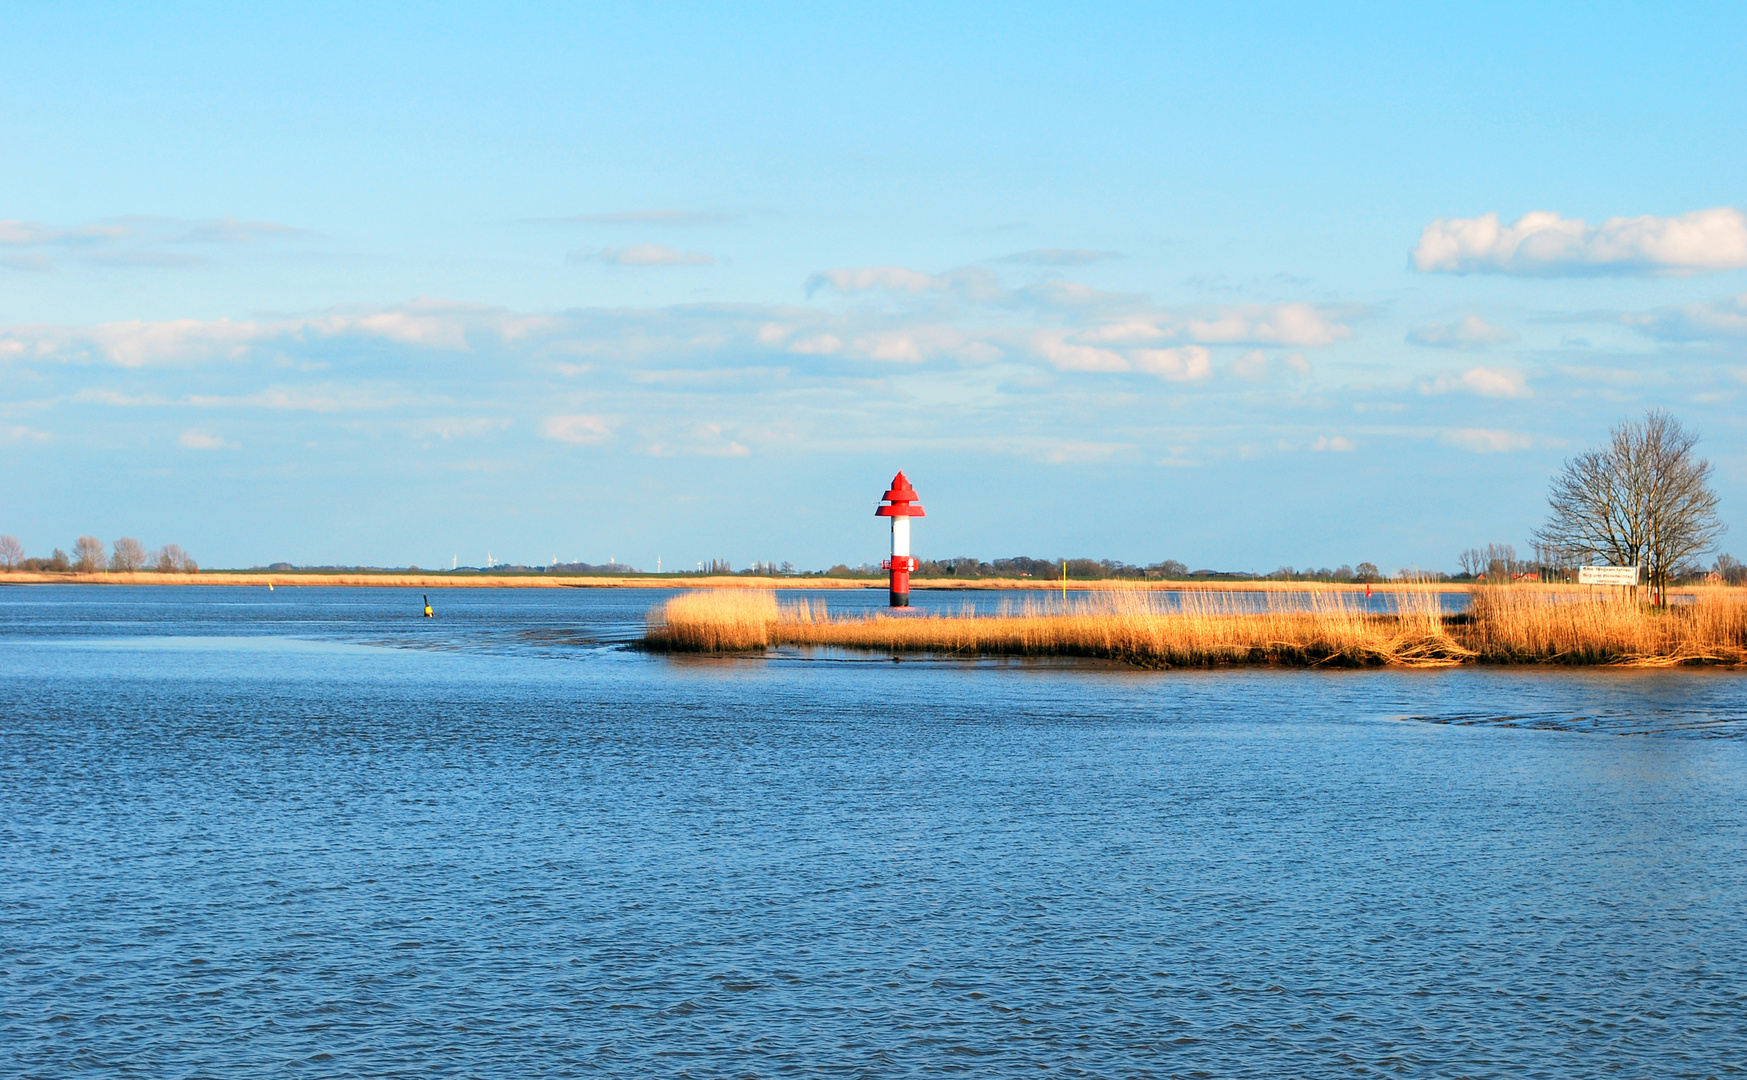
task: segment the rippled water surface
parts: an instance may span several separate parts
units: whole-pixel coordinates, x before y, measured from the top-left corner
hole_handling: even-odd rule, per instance
[[[399,590],[46,587],[0,588],[0,1073],[23,1076],[732,1075],[1453,1076],[1741,1076],[1747,1047],[1747,676],[1717,671],[1141,672],[1096,665],[906,661],[843,654],[673,660],[626,649],[658,592],[466,589],[432,594],[439,618],[418,619],[419,593]],[[879,602],[878,592],[828,598],[836,608]]]

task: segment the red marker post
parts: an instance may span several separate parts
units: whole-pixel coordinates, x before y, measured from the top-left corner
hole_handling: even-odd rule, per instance
[[[890,572],[890,608],[909,607],[909,575],[918,568],[918,561],[910,554],[910,518],[925,516],[925,511],[916,501],[918,496],[901,470],[894,477],[889,490],[882,495],[882,501],[890,505],[877,506],[875,515],[891,519],[891,557],[881,565]]]

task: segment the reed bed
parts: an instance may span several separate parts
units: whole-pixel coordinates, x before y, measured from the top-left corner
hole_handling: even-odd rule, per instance
[[[1498,662],[1535,662],[1669,666],[1687,663],[1737,664],[1747,660],[1747,598],[1738,590],[1706,589],[1694,595],[1692,601],[1654,609],[1620,597],[1550,596],[1519,587],[1496,586],[1475,590],[1467,625],[1461,628],[1465,643],[1483,658]]]
[[[1293,596],[1200,593],[1174,596],[1113,588],[1063,601],[1006,602],[994,615],[966,608],[956,615],[862,614],[833,617],[822,600],[779,601],[773,591],[713,590],[683,594],[650,612],[645,644],[654,650],[741,653],[780,645],[964,656],[1090,657],[1155,667],[1267,664],[1298,666],[1448,666],[1472,662],[1650,665],[1747,661],[1747,602],[1732,592],[1714,592],[1662,612],[1615,600],[1513,587],[1477,590],[1470,613],[1445,616],[1433,590],[1396,591],[1394,613],[1374,614],[1350,594],[1315,593]]]

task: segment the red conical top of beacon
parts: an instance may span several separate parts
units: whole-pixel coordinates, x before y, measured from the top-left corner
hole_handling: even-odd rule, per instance
[[[911,486],[901,469],[893,479],[890,489],[881,498],[891,504],[876,507],[876,516],[895,517],[917,517],[926,516],[922,507],[916,503],[918,494]]]

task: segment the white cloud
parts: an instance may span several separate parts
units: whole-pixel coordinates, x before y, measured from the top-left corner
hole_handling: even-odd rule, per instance
[[[548,439],[580,445],[596,445],[611,440],[613,433],[605,420],[599,416],[583,414],[551,416],[541,424],[541,432]]]
[[[470,351],[467,332],[471,324],[509,338],[541,319],[518,318],[490,310],[421,299],[397,307],[357,313],[339,313],[266,322],[239,322],[226,319],[125,320],[81,328],[53,327],[14,327],[0,330],[0,345],[30,340],[35,356],[77,361],[95,355],[121,367],[136,368],[165,363],[187,363],[213,359],[242,359],[257,345],[271,343],[287,348],[312,338],[360,337],[375,338],[415,347],[460,352]]]
[[[1082,339],[1104,343],[1116,344],[1167,341],[1180,335],[1177,327],[1161,325],[1161,320],[1158,316],[1131,315],[1101,324],[1080,335]]]
[[[84,261],[93,265],[122,268],[144,267],[165,269],[194,267],[204,265],[208,260],[188,253],[143,249],[93,251],[84,256]]]
[[[186,243],[215,243],[238,244],[258,243],[269,240],[306,237],[314,235],[304,230],[268,221],[245,221],[228,217],[187,223],[181,235],[172,238],[173,242]]]
[[[23,426],[0,426],[0,443],[45,443],[51,441],[53,437],[50,433]]]
[[[1203,347],[1190,345],[1163,349],[1135,349],[1129,355],[1136,370],[1155,375],[1171,381],[1191,381],[1206,378],[1212,371],[1209,351]]]
[[[841,351],[844,342],[832,334],[820,334],[796,340],[788,347],[787,352],[803,355],[831,355]]]
[[[39,246],[101,243],[125,238],[133,232],[128,227],[115,223],[93,224],[71,228],[60,228],[13,219],[0,220],[0,246]]]
[[[810,277],[806,285],[808,294],[824,289],[846,294],[876,290],[880,291],[918,293],[944,289],[943,279],[918,271],[896,266],[835,269],[818,272]]]
[[[650,243],[642,243],[623,247],[607,247],[592,251],[579,251],[571,254],[571,260],[577,262],[589,261],[621,266],[701,266],[712,265],[715,260],[710,255],[693,251],[683,251],[663,245]]]
[[[237,444],[228,442],[221,437],[209,431],[198,429],[188,429],[181,432],[177,440],[179,445],[189,450],[206,451],[236,448]]]
[[[56,234],[41,224],[13,219],[0,219],[0,245],[11,246],[36,245],[53,242]]]
[[[1248,382],[1257,383],[1266,381],[1275,375],[1277,361],[1296,374],[1303,375],[1310,373],[1310,365],[1301,354],[1293,353],[1273,359],[1264,350],[1251,350],[1229,363],[1228,370],[1230,374]]]
[[[1747,338],[1747,293],[1717,300],[1625,316],[1626,323],[1653,337],[1668,341],[1715,341],[1721,339]]]
[[[1047,309],[1079,312],[1097,308],[1131,308],[1144,305],[1146,297],[1139,295],[1098,290],[1083,284],[1066,280],[1052,279],[1027,286],[1000,298],[1015,304]]]
[[[251,394],[233,396],[193,394],[183,400],[192,407],[212,409],[245,408],[261,408],[279,411],[325,413],[379,411],[416,403],[415,399],[402,394],[381,392],[369,386],[322,385],[305,387],[274,386]]]
[[[968,267],[934,275],[899,266],[844,268],[821,271],[809,276],[805,289],[809,296],[823,290],[845,295],[873,292],[911,295],[932,294],[951,294],[970,301],[989,302],[1001,299],[1004,295],[994,275],[985,269]]]
[[[1488,397],[1515,398],[1531,396],[1523,372],[1512,369],[1475,367],[1463,373],[1461,380],[1464,385],[1475,393]]]
[[[438,438],[444,440],[469,437],[479,437],[509,428],[513,423],[509,418],[495,417],[434,417],[397,425],[399,430],[414,439]]]
[[[105,388],[88,388],[74,393],[70,400],[79,403],[99,404],[117,407],[159,407],[171,404],[171,400],[157,395],[131,395]]]
[[[1032,349],[1047,362],[1059,370],[1095,372],[1119,372],[1132,370],[1130,363],[1122,354],[1112,350],[1067,342],[1067,332],[1059,331],[1037,331],[1032,336]]]
[[[1316,439],[1310,446],[1312,452],[1352,452],[1357,448],[1352,441],[1342,436],[1324,436]]]
[[[685,428],[674,437],[657,439],[645,448],[645,453],[655,457],[685,457],[696,456],[719,457],[745,457],[752,453],[747,446],[727,436],[721,424],[699,423]]]
[[[259,244],[271,241],[294,240],[313,235],[303,230],[267,221],[243,221],[230,217],[211,219],[187,219],[147,216],[132,216],[71,227],[60,227],[12,219],[0,221],[0,246],[25,250],[0,259],[0,264],[19,270],[46,272],[56,265],[44,249],[51,249],[79,263],[114,268],[170,268],[206,265],[207,259],[183,250],[167,250],[184,245]]]
[[[1140,348],[1123,351],[1075,342],[1065,330],[1035,331],[1031,337],[1032,350],[1052,366],[1062,371],[1117,372],[1139,371],[1174,381],[1186,381],[1204,378],[1212,371],[1209,351],[1196,345],[1171,348]]]
[[[465,327],[453,318],[437,314],[425,314],[403,309],[353,316],[331,316],[321,318],[302,324],[317,333],[329,336],[350,335],[379,338],[402,344],[422,346],[450,351],[468,351]],[[300,329],[295,326],[286,329]]]
[[[1260,350],[1253,350],[1231,363],[1231,372],[1246,381],[1258,381],[1266,377],[1268,366],[1268,357]]]
[[[182,361],[218,355],[236,356],[250,343],[272,332],[258,324],[224,319],[213,321],[179,319],[154,322],[131,320],[102,324],[90,329],[85,335],[107,359],[120,366],[134,368],[161,361]]]
[[[1421,385],[1422,392],[1434,394],[1462,391],[1495,398],[1520,398],[1532,395],[1523,373],[1513,369],[1476,366],[1458,374],[1447,373]]]
[[[1303,302],[1274,305],[1240,305],[1226,308],[1199,318],[1188,318],[1183,325],[1183,332],[1190,340],[1204,344],[1270,344],[1305,347],[1326,345],[1351,336],[1351,328],[1333,320],[1325,311]]]
[[[47,273],[55,268],[54,260],[45,254],[32,252],[0,257],[0,265],[18,271],[30,273]]]
[[[1492,453],[1522,451],[1533,447],[1534,441],[1530,436],[1504,430],[1473,428],[1447,429],[1439,436],[1444,443],[1477,453]]]
[[[927,347],[921,334],[905,331],[891,331],[856,339],[855,349],[868,359],[906,363],[919,363],[926,359]]]
[[[859,336],[851,346],[854,353],[871,360],[906,363],[919,363],[942,356],[954,356],[966,361],[979,363],[998,358],[1002,354],[998,348],[976,340],[953,327],[934,325],[923,325]]]
[[[1610,218],[1594,228],[1581,219],[1565,219],[1550,211],[1530,212],[1506,227],[1495,212],[1475,218],[1440,218],[1426,226],[1412,254],[1413,265],[1422,272],[1489,273],[1548,276],[1614,273],[1713,271],[1747,267],[1747,215],[1733,208],[1721,207],[1669,217]]]
[[[1519,335],[1510,329],[1490,323],[1478,316],[1470,314],[1455,323],[1443,324],[1428,324],[1411,329],[1407,336],[1407,342],[1430,347],[1470,350],[1511,343],[1519,341]]]

